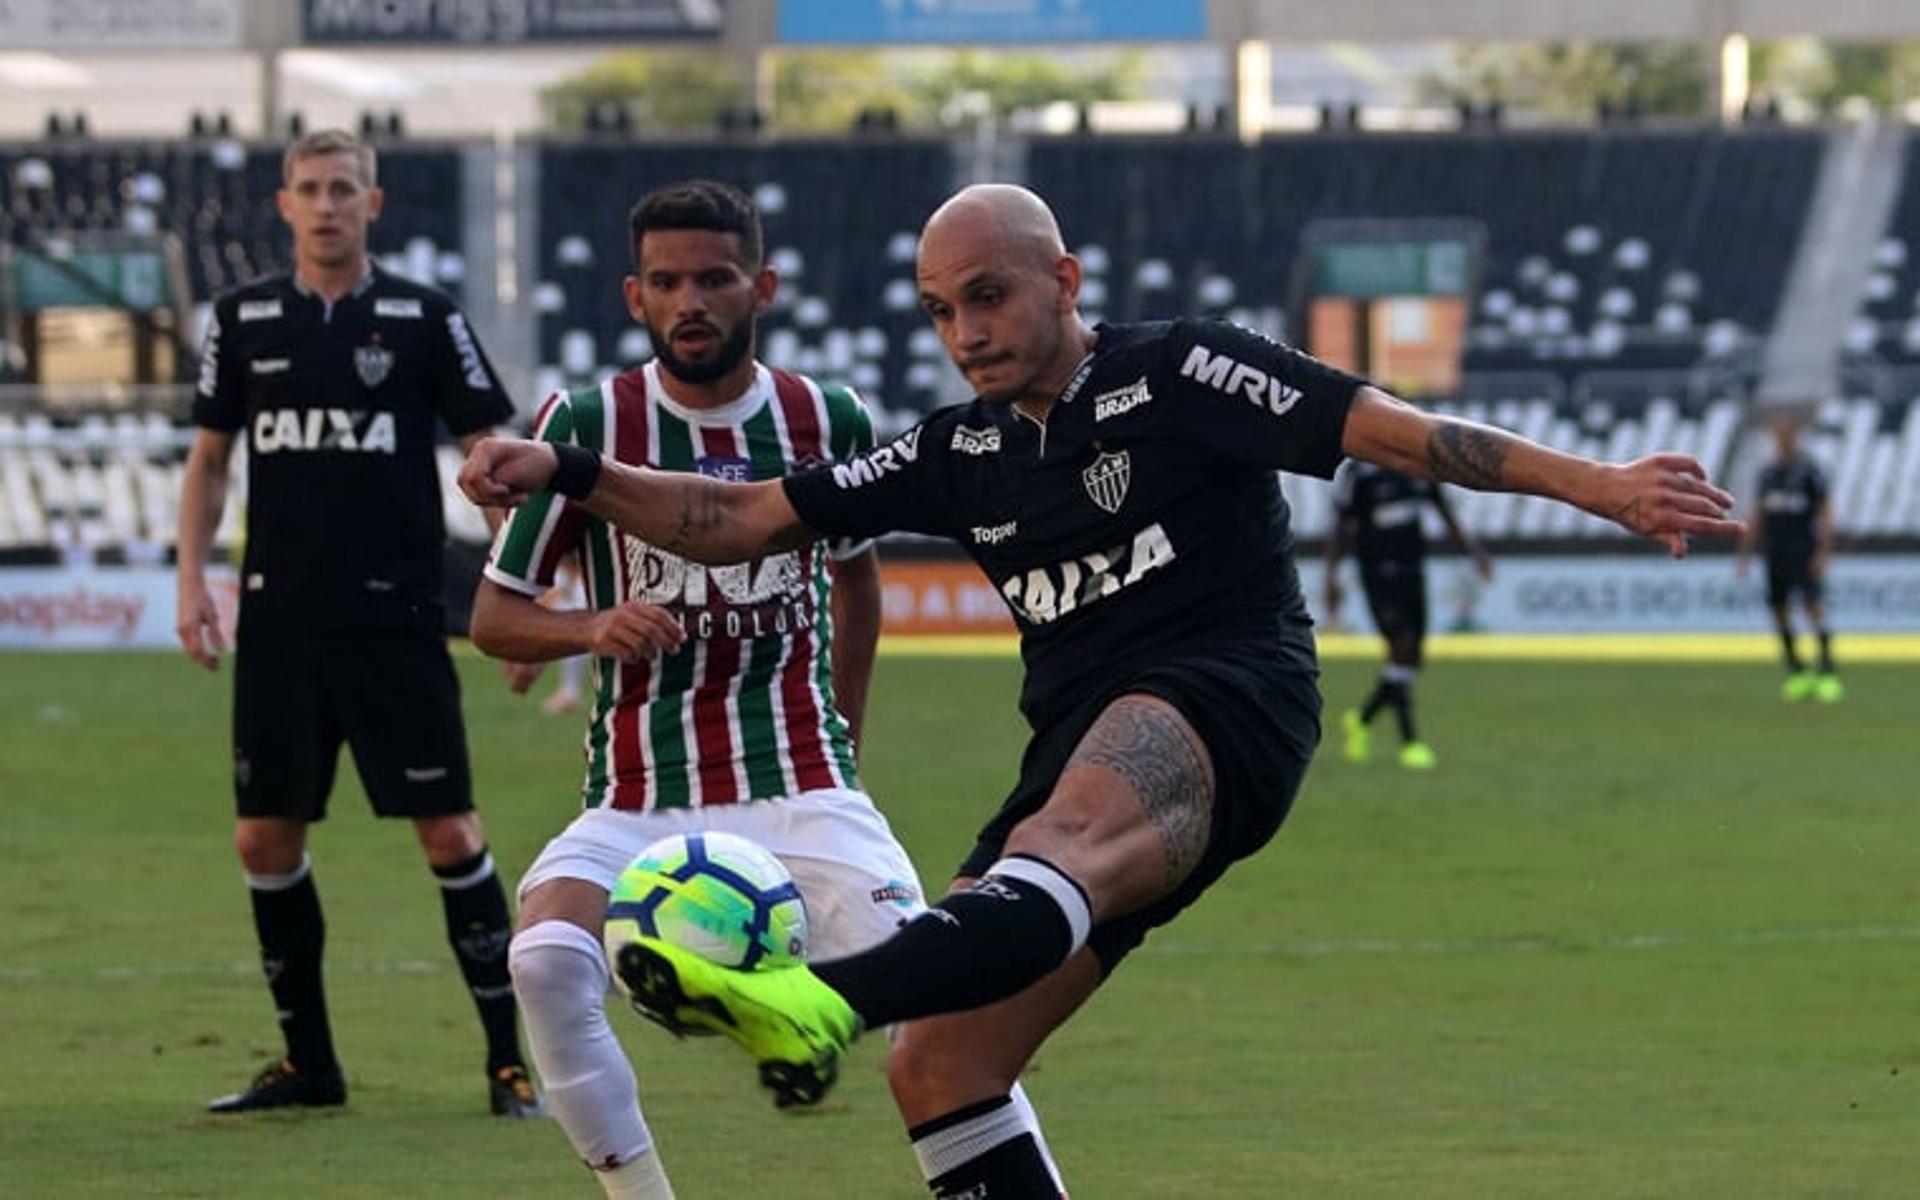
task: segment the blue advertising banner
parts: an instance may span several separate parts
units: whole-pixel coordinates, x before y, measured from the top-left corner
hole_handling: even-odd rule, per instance
[[[1103,41],[1171,41],[1204,39],[1206,32],[1206,0],[880,0],[779,0],[778,37],[782,44],[942,44],[947,43],[1038,44]]]

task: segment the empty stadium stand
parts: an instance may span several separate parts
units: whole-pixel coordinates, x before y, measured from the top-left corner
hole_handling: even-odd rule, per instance
[[[1757,345],[1773,323],[1822,159],[1824,133],[1810,130],[1625,129],[1577,132],[1333,133],[1268,139],[1251,147],[1211,131],[1159,138],[1073,136],[1025,141],[997,159],[1052,201],[1087,274],[1083,305],[1090,317],[1127,321],[1201,310],[1285,333],[1300,233],[1321,217],[1472,217],[1489,234],[1461,392],[1438,407],[1515,428],[1548,444],[1618,459],[1659,445],[1697,453],[1717,476],[1739,482],[1765,452],[1749,421]],[[893,429],[954,396],[957,380],[917,305],[911,262],[919,223],[973,167],[974,146],[888,136],[865,140],[665,142],[552,141],[537,147],[538,185],[527,206],[534,278],[524,287],[539,387],[576,384],[647,357],[651,348],[620,302],[630,204],[651,186],[696,175],[747,186],[765,212],[768,255],[783,277],[780,301],[761,329],[766,359],[859,386]],[[279,148],[207,140],[181,143],[42,143],[0,146],[0,240],[21,245],[61,231],[171,231],[181,238],[195,300],[285,261],[286,242],[272,205]],[[112,412],[39,405],[0,391],[0,557],[41,562],[77,554],[136,561],[164,557],[171,539],[186,426],[182,404],[133,404]],[[1809,444],[1834,473],[1841,532],[1863,540],[1920,538],[1920,151],[1908,154],[1902,189],[1859,314],[1847,387],[1822,409]],[[376,232],[390,267],[458,291],[466,273],[461,231],[479,228],[460,147],[404,144],[381,150],[389,207]],[[1617,537],[1605,524],[1537,500],[1466,496],[1461,513],[1481,537],[1523,548]],[[1322,484],[1288,480],[1303,536],[1324,534],[1329,511]],[[447,519],[458,539],[484,540],[480,518],[448,488]],[[242,504],[234,503],[217,541],[233,545]]]
[[[281,147],[221,140],[166,142],[64,142],[0,147],[0,241],[22,246],[49,235],[95,232],[171,233],[182,239],[193,298],[203,301],[236,284],[287,266],[288,243],[273,197],[281,178]],[[388,196],[374,243],[385,266],[458,294],[465,276],[460,220],[462,198],[459,151],[454,147],[405,144],[380,148],[380,182]]]
[[[1849,332],[1846,350],[1856,358],[1920,366],[1920,130],[1907,134],[1904,171],[1890,221],[1879,244],[1856,321]]]
[[[1807,208],[1823,144],[1817,131],[1686,129],[1385,135],[1339,134],[1269,138],[1249,151],[1228,137],[1168,139],[1076,138],[1034,142],[1027,159],[1030,184],[1054,203],[1072,245],[1086,256],[1098,286],[1089,305],[1118,320],[1202,310],[1245,318],[1282,311],[1292,302],[1293,258],[1303,230],[1316,218],[1470,218],[1486,225],[1488,238],[1479,308],[1469,334],[1468,369],[1682,368],[1750,353],[1768,330]]]

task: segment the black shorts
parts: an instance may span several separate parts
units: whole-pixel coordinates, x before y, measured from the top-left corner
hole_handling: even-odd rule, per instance
[[[249,629],[243,620],[237,644],[232,732],[236,805],[239,816],[323,820],[342,742],[348,743],[375,813],[389,818],[456,814],[473,808],[458,680],[442,634],[424,631],[332,632]]]
[[[1088,942],[1107,974],[1155,928],[1170,921],[1215,882],[1232,863],[1259,850],[1273,837],[1288,813],[1319,738],[1320,693],[1312,676],[1286,668],[1257,648],[1233,647],[1195,653],[1128,675],[1064,717],[1037,731],[1024,752],[1019,780],[1003,807],[987,824],[957,874],[978,878],[1000,857],[1012,828],[1047,802],[1059,776],[1086,731],[1113,700],[1130,693],[1150,694],[1174,706],[1203,738],[1212,760],[1216,788],[1209,842],[1196,868],[1176,891],[1141,910],[1103,922],[1092,930]]]
[[[1420,563],[1389,560],[1362,566],[1361,577],[1364,591],[1377,629],[1382,636],[1390,639],[1408,635],[1423,639],[1428,628],[1428,607],[1424,565]]]
[[[1782,607],[1788,604],[1795,594],[1802,596],[1805,603],[1816,604],[1822,601],[1824,592],[1822,580],[1813,573],[1811,553],[1800,553],[1767,557],[1767,602],[1770,607]]]

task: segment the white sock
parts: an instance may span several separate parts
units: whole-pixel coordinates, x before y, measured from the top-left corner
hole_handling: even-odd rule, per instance
[[[636,1078],[606,1016],[605,999],[610,976],[601,944],[591,933],[569,922],[553,920],[538,923],[513,937],[508,960],[525,1025],[529,1050],[542,1082],[547,1104],[578,1154],[597,1173],[608,1195],[628,1200],[671,1200],[672,1195],[640,1110]]]
[[[610,1169],[596,1172],[596,1176],[609,1200],[673,1200],[673,1193],[659,1161],[657,1153],[650,1151]]]
[[[1021,1084],[1016,1082],[1010,1091],[1011,1105],[1019,1115],[1027,1132],[1031,1133],[1048,1170],[1061,1197],[1067,1197],[1066,1185],[1041,1128],[1037,1114]]]
[[[987,1109],[963,1121],[913,1137],[912,1146],[924,1179],[929,1183],[962,1169],[1004,1144],[1030,1134],[1055,1193],[1064,1200],[1068,1193],[1039,1128],[1035,1114],[1021,1087],[1016,1083],[1005,1100],[971,1107]],[[970,1196],[985,1188],[974,1188],[965,1193]],[[968,1183],[983,1182],[969,1179]]]

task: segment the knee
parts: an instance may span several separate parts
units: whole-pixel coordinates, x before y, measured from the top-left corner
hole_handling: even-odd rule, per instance
[[[589,932],[564,922],[551,921],[538,924],[516,934],[509,945],[508,968],[516,994],[526,1006],[546,1008],[576,1002],[584,1006],[603,994],[609,978],[597,943]]]
[[[947,1040],[915,1034],[912,1025],[901,1027],[890,1047],[887,1066],[889,1084],[901,1114],[909,1124],[918,1124],[976,1102],[1008,1093],[1015,1081],[1015,1071],[1005,1070],[975,1048],[968,1050],[953,1045]]]
[[[298,869],[304,854],[304,838],[296,833],[294,828],[275,822],[249,821],[244,820],[236,825],[234,840],[235,850],[244,871],[254,875],[283,875]]]
[[[468,812],[445,817],[425,818],[416,821],[417,836],[429,862],[437,866],[447,866],[471,859],[485,848],[484,835],[476,813]]]

